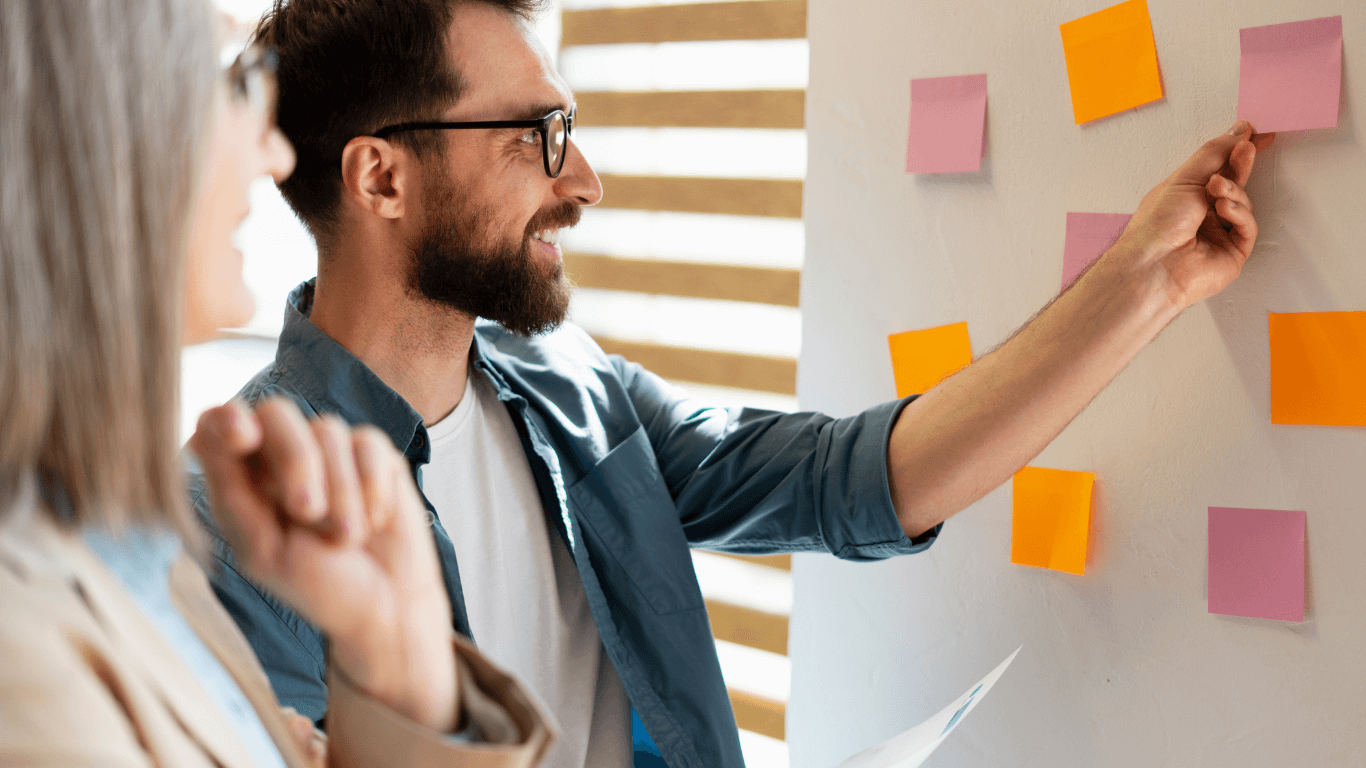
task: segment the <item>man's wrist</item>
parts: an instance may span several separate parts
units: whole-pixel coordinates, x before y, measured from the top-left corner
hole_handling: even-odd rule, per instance
[[[1114,306],[1128,316],[1138,318],[1142,325],[1152,325],[1159,331],[1187,308],[1188,304],[1167,269],[1159,249],[1154,246],[1142,247],[1134,243],[1132,239],[1121,239],[1097,262],[1093,281],[1108,284],[1099,287],[1117,302]]]

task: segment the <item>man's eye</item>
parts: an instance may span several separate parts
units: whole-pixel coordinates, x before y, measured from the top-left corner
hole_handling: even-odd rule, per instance
[[[539,131],[534,129],[524,134],[519,137],[519,141],[532,145],[536,145],[539,141]]]

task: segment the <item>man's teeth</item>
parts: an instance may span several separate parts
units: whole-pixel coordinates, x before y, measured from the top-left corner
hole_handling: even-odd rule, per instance
[[[560,235],[559,230],[543,230],[534,233],[532,236],[533,238],[552,245],[559,245]]]

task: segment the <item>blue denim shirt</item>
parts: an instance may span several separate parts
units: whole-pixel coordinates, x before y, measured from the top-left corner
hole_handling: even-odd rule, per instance
[[[906,400],[881,405],[851,418],[707,407],[639,366],[606,354],[580,329],[571,325],[528,339],[481,321],[476,328],[470,361],[491,380],[519,432],[551,530],[564,538],[578,568],[597,629],[640,720],[670,768],[740,768],[743,764],[737,731],[689,550],[693,547],[740,553],[827,552],[848,560],[872,560],[922,551],[935,540],[939,527],[912,541],[902,532],[890,498],[886,455],[890,430]],[[351,424],[370,423],[385,431],[411,462],[418,482],[431,454],[421,416],[359,360],[311,323],[312,281],[291,292],[276,359],[245,386],[241,394],[249,401],[273,395],[289,396],[307,414],[336,413]],[[318,631],[241,576],[225,543],[214,535],[214,551],[222,566],[212,578],[218,595],[250,640],[282,702],[319,721],[325,714],[325,643]],[[438,517],[429,515],[458,631],[470,635],[455,550]],[[192,470],[191,498],[206,523],[210,520],[202,476]]]

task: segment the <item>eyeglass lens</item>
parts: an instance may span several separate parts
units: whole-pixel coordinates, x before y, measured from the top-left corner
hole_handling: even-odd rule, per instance
[[[546,160],[549,172],[552,177],[558,176],[564,165],[567,134],[566,116],[561,112],[557,111],[550,116],[546,128]]]
[[[273,61],[270,54],[254,48],[245,51],[237,58],[229,69],[228,74],[232,92],[235,98],[241,103],[273,120],[275,111],[276,85]]]

